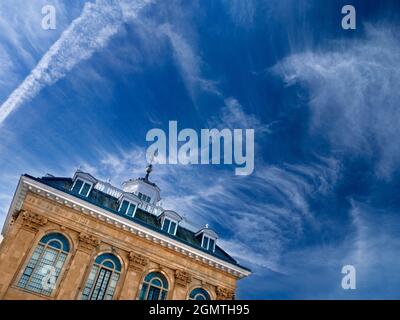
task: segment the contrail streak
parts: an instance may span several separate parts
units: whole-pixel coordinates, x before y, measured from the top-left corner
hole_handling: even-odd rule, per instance
[[[0,107],[0,126],[9,115],[24,103],[32,99],[45,87],[53,84],[63,77],[80,62],[91,57],[94,52],[104,47],[115,33],[116,34],[123,23],[135,18],[140,10],[153,0],[96,0],[96,3],[86,3],[80,16],[74,20],[68,28],[63,32],[61,36],[50,48],[31,72],[15,90],[10,95],[7,99]]]

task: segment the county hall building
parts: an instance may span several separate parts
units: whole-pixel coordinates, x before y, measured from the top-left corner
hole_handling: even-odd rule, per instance
[[[250,275],[250,270],[240,265],[222,249],[218,245],[217,234],[207,226],[199,230],[192,230],[184,225],[183,218],[176,212],[160,207],[160,190],[157,185],[149,180],[150,165],[144,178],[128,180],[119,189],[80,170],[75,173],[73,178],[55,177],[50,175],[40,178],[25,175],[21,176],[2,230],[3,239],[0,245],[0,299],[29,299],[136,300],[155,300],[174,299],[215,300],[234,299],[237,280]]]

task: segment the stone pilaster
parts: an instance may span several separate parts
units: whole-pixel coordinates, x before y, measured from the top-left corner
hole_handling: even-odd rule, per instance
[[[65,270],[65,275],[60,283],[60,290],[57,295],[57,299],[72,300],[78,298],[84,285],[83,281],[88,269],[92,266],[90,264],[96,247],[100,244],[100,240],[92,235],[88,235],[84,233],[80,233],[78,237],[79,241],[77,249],[73,257],[69,268]]]
[[[143,277],[143,273],[145,269],[149,262],[147,258],[140,254],[134,252],[130,252],[128,256],[129,261],[127,273],[124,282],[119,299],[124,300],[132,300],[137,298],[138,294],[138,289],[140,285],[140,282]]]
[[[186,300],[188,294],[187,289],[188,291],[188,286],[192,281],[192,277],[188,272],[181,270],[176,270],[175,273],[175,285],[173,295],[173,299],[176,300]]]
[[[88,253],[92,253],[95,248],[99,245],[101,241],[97,238],[91,235],[81,232],[79,235],[78,240],[79,238],[78,250],[80,250],[84,251]]]
[[[176,285],[182,286],[185,287],[192,281],[192,277],[191,276],[188,272],[180,270],[176,270],[175,275],[175,281]]]
[[[20,215],[17,217],[19,228],[14,229],[6,235],[8,241],[1,247],[0,256],[0,277],[1,281],[0,286],[0,299],[6,299],[6,293],[8,289],[12,284],[13,279],[17,281],[16,277],[19,273],[20,269],[25,261],[23,261],[29,258],[28,254],[34,244],[36,234],[39,230],[39,229],[47,224],[47,219],[41,215],[26,211],[21,211]]]
[[[130,252],[128,256],[129,260],[129,267],[135,269],[139,271],[143,271],[144,269],[148,264],[148,259],[142,255],[138,254],[139,253]]]

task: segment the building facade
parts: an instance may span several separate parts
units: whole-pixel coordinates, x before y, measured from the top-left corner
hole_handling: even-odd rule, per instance
[[[0,299],[28,299],[109,300],[113,299],[134,300],[157,300],[172,299],[215,300],[234,299],[237,280],[250,275],[250,270],[240,265],[218,246],[216,233],[207,226],[200,230],[190,230],[178,212],[163,209],[159,204],[161,199],[159,187],[149,180],[150,166],[145,178],[133,179],[124,183],[121,190],[78,169],[73,178],[61,178],[48,175],[39,179],[25,174],[21,177],[2,230],[3,239],[0,245]]]

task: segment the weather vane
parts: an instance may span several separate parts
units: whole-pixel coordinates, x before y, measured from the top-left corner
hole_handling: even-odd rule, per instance
[[[146,168],[146,172],[145,179],[147,181],[149,180],[149,176],[153,169],[153,163],[155,156],[156,158],[158,154],[158,150],[155,151],[155,152],[150,155],[148,164]]]

